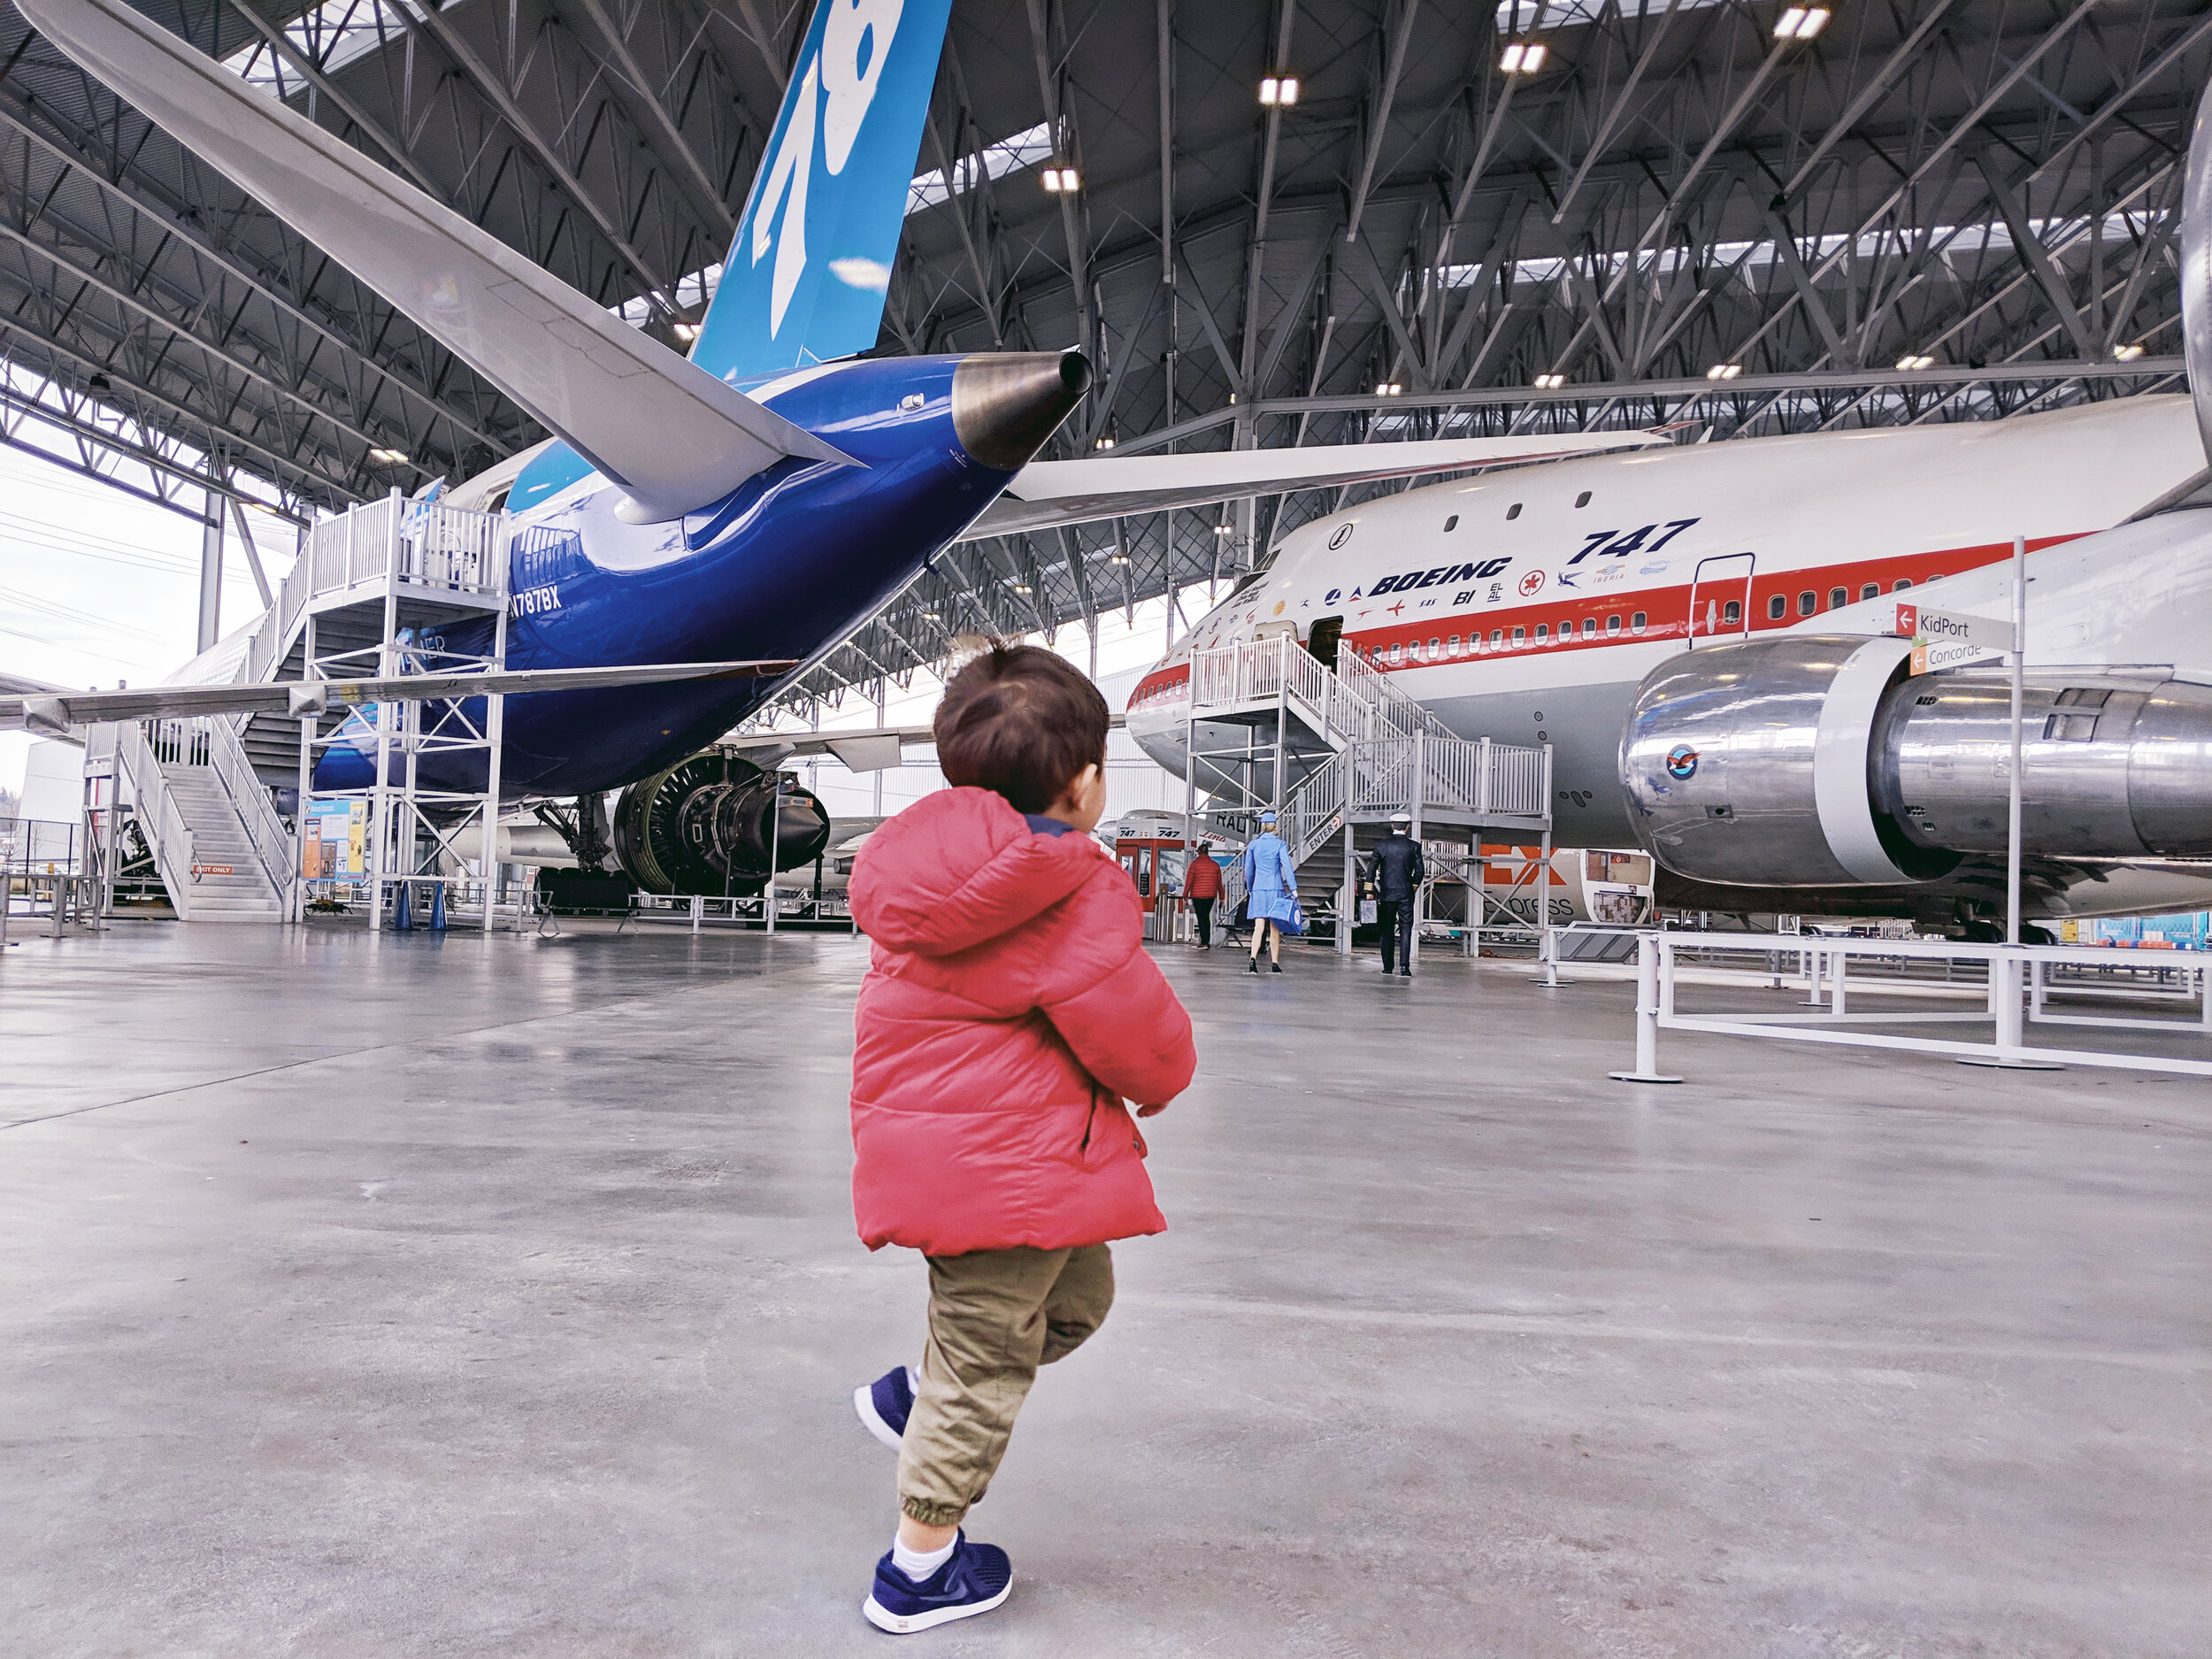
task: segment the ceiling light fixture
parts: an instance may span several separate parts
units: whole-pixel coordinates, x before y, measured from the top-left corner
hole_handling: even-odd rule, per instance
[[[1533,74],[1540,71],[1548,57],[1548,47],[1541,41],[1514,41],[1506,46],[1500,59],[1500,70],[1506,74]]]
[[[1101,450],[1108,450],[1113,449],[1117,443],[1115,438],[1110,434],[1100,437],[1094,443],[1094,449]]]
[[[1534,379],[1533,385],[1537,389],[1557,389],[1564,386],[1565,379],[1563,373],[1548,373],[1538,374]]]
[[[1079,188],[1080,181],[1077,169],[1071,165],[1056,164],[1042,169],[1041,180],[1044,189],[1048,193],[1062,194],[1076,192]]]
[[[1806,7],[1792,6],[1785,9],[1778,17],[1773,33],[1776,39],[1786,41],[1809,41],[1819,35],[1831,19],[1830,9],[1821,6]]]
[[[2146,349],[2141,343],[2129,343],[2116,347],[2114,354],[2116,360],[2124,362],[2132,361],[2144,355]]]
[[[1271,75],[1263,79],[1259,86],[1258,102],[1264,107],[1289,107],[1297,104],[1300,94],[1300,82],[1297,77],[1289,75],[1277,76]]]
[[[1375,386],[1375,396],[1394,396],[1402,395],[1402,384],[1396,382],[1380,382]]]
[[[1935,360],[1932,356],[1909,353],[1898,360],[1896,366],[1899,371],[1921,371],[1933,366]]]
[[[408,453],[393,448],[372,448],[369,453],[372,459],[380,463],[390,465],[406,464],[410,458]]]
[[[1741,364],[1724,363],[1713,365],[1706,373],[1706,378],[1709,380],[1732,380],[1739,377],[1743,372]]]

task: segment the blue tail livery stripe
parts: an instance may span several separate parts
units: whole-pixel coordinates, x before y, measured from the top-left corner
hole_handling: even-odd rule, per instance
[[[819,0],[781,111],[691,360],[726,380],[774,373],[864,351],[875,344],[952,0]]]

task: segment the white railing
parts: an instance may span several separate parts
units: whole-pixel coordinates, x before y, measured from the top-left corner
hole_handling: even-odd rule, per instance
[[[1352,697],[1371,709],[1395,733],[1409,736],[1419,732],[1434,738],[1461,741],[1424,706],[1390,683],[1388,676],[1355,652],[1340,651],[1336,674]]]
[[[311,559],[302,556],[284,579],[273,604],[250,645],[242,674],[242,683],[262,684],[274,678],[281,656],[313,593]]]
[[[115,725],[117,765],[131,786],[139,823],[154,855],[157,869],[180,919],[189,919],[192,869],[196,862],[193,833],[168,791],[166,780],[146,733],[138,723],[125,722]]]
[[[2092,1065],[2212,1077],[2212,1057],[2027,1046],[2026,1025],[2049,1024],[2159,1032],[2212,1053],[2212,995],[2203,995],[2198,1019],[2180,1020],[2049,1012],[2047,1000],[2066,992],[2047,979],[2053,966],[2134,966],[2131,951],[2108,947],[1978,945],[1962,942],[1759,934],[1643,933],[1639,936],[1635,1070],[1611,1075],[1628,1081],[1679,1081],[1657,1071],[1657,1037],[1661,1029],[1927,1053],[1974,1064],[2018,1067]],[[1807,960],[1813,1011],[1680,1012],[1677,1007],[1678,965],[1684,954],[1801,952]],[[1956,986],[1893,972],[1878,980],[1850,978],[1853,959],[1870,959],[1898,965],[1970,963],[1982,966],[1986,985],[1970,993],[1982,1006],[1970,1010],[1853,1010],[1853,996],[1935,998],[1958,995]],[[1988,1041],[1962,1041],[1905,1033],[1895,1028],[1945,1024],[1984,1024],[1993,1028]],[[2047,981],[2026,1008],[2028,981]]]
[[[285,829],[267,788],[257,776],[234,726],[227,718],[209,718],[205,723],[209,731],[211,764],[225,794],[241,819],[273,895],[281,902],[287,899],[298,859],[291,837]]]
[[[393,495],[312,525],[303,554],[289,572],[250,647],[242,672],[244,683],[262,684],[273,679],[305,611],[317,595],[384,582],[391,575],[410,586],[490,595],[504,592],[511,544],[506,516],[436,504],[417,505]]]

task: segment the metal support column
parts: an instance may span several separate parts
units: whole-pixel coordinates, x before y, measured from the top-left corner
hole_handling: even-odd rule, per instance
[[[1338,930],[1337,953],[1348,958],[1353,952],[1353,933],[1356,924],[1358,910],[1356,833],[1348,810],[1343,833],[1343,877]]]
[[[219,638],[220,593],[223,570],[225,498],[211,489],[205,494],[198,601],[196,652],[206,652]]]
[[[1425,730],[1417,726],[1412,741],[1412,764],[1409,789],[1411,836],[1417,849],[1423,842],[1425,785]],[[1430,881],[1417,882],[1409,901],[1413,908],[1412,926],[1405,954],[1405,964],[1409,966],[1417,966]]]
[[[306,844],[311,826],[310,814],[315,740],[319,729],[319,718],[312,712],[302,715],[299,735],[295,814],[295,877],[291,890],[290,919],[296,924],[303,921],[307,895]],[[316,675],[317,618],[311,610],[304,618],[302,644],[302,680],[311,680]],[[308,557],[304,541],[299,557]]]

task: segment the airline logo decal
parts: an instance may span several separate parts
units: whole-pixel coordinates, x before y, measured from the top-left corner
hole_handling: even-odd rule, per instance
[[[1502,557],[1474,564],[1436,567],[1425,572],[1417,571],[1383,579],[1370,590],[1371,598],[1392,592],[1404,592],[1441,585],[1449,585],[1471,579],[1487,579],[1502,573],[1512,562],[1511,557]]]
[[[1524,574],[1517,586],[1521,595],[1525,596],[1532,595],[1542,588],[1546,581],[1546,573],[1540,570],[1531,570]]]
[[[1340,526],[1329,538],[1326,547],[1331,550],[1339,549],[1348,541],[1353,533],[1354,526],[1348,523]]]
[[[1686,780],[1694,776],[1697,771],[1700,758],[1696,749],[1686,744],[1678,744],[1667,753],[1664,764],[1668,775],[1678,780]]]

